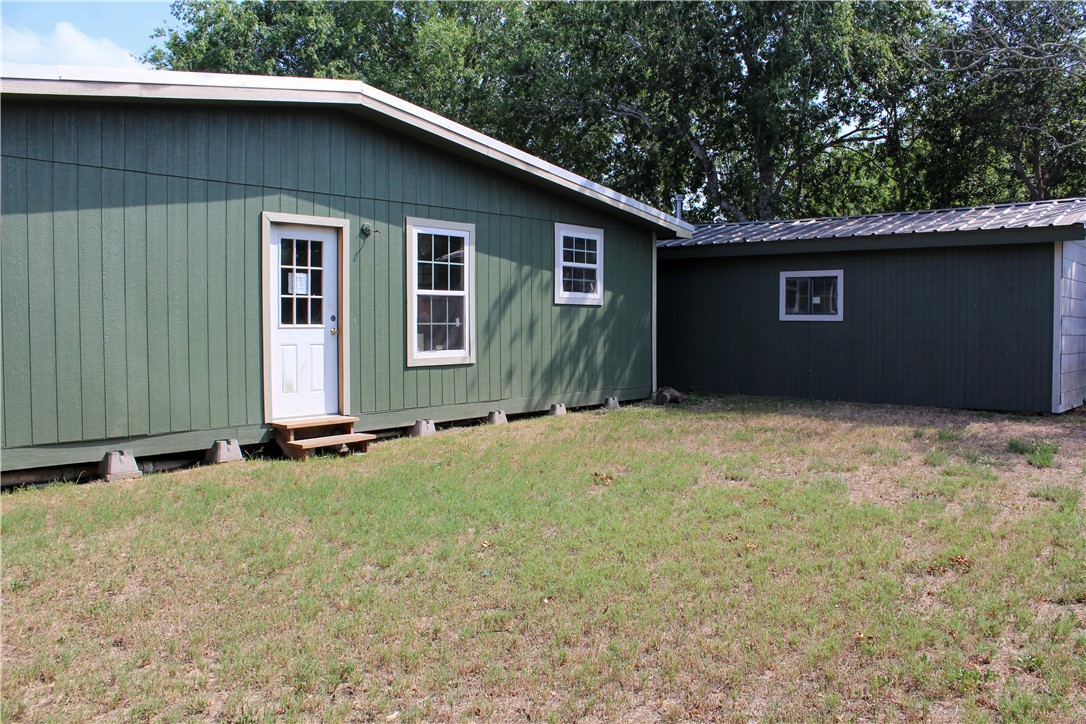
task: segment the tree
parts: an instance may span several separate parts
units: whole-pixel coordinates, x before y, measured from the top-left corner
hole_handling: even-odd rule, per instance
[[[1086,185],[1086,2],[984,2],[969,5],[953,4],[942,9],[943,31],[936,38],[935,64],[930,66],[929,100],[925,121],[934,159],[943,159],[934,165],[927,181],[942,201],[953,203],[994,195],[1006,198],[1023,197],[1036,200],[1067,194],[1082,194]]]
[[[524,6],[515,2],[294,2],[279,0],[176,0],[170,10],[181,27],[156,31],[157,44],[142,59],[157,68],[210,72],[358,79],[487,132],[501,131],[501,69],[515,48],[516,32],[504,32],[516,25]]]
[[[1086,180],[1086,3],[997,2],[946,5],[850,0],[828,3],[699,1],[678,3],[623,2],[317,2],[178,0],[171,8],[181,27],[159,33],[159,44],[144,57],[157,68],[360,79],[659,207],[670,207],[673,193],[685,193],[693,220],[746,219],[868,212],[1082,193]]]

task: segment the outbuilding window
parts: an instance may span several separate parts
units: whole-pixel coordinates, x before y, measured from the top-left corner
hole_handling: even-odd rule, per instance
[[[603,253],[604,237],[601,229],[558,223],[555,227],[555,304],[603,305]]]
[[[408,331],[407,366],[466,364],[474,363],[474,225],[408,217],[407,221]]]
[[[843,270],[823,270],[819,271],[780,272],[780,294],[779,321],[841,321],[843,317]]]

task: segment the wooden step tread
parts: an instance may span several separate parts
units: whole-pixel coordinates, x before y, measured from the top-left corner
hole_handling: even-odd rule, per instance
[[[363,442],[368,442],[376,439],[376,436],[368,433],[348,433],[322,437],[301,439],[291,441],[285,444],[295,449],[306,450]]]
[[[325,416],[309,417],[275,421],[270,423],[271,427],[278,430],[292,430],[313,427],[320,427],[324,426],[354,424],[360,419],[352,416],[330,415]]]

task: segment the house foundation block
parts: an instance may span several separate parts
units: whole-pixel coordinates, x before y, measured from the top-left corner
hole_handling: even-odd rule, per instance
[[[112,451],[106,453],[99,465],[98,474],[106,481],[111,481],[134,478],[139,478],[143,475],[138,466],[134,454],[130,451]]]
[[[503,410],[490,411],[487,418],[487,422],[494,425],[505,424],[508,422],[506,414]]]
[[[558,415],[563,415],[567,414],[566,406],[562,403],[558,403],[550,405],[549,415],[555,416]]]
[[[436,432],[436,428],[433,419],[422,419],[416,421],[409,434],[412,437],[421,437],[431,435]]]
[[[220,464],[229,462],[240,461],[243,459],[239,443],[236,439],[216,440],[205,455],[204,462],[208,464]]]

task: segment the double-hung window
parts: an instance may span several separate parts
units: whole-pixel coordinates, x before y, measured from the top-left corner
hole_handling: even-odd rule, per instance
[[[408,217],[407,221],[408,323],[407,365],[412,366],[471,364],[474,360],[474,225]]]
[[[843,321],[843,270],[823,270],[821,271],[780,272],[780,294],[779,321]]]
[[[555,304],[603,305],[603,229],[557,223],[555,227]]]

